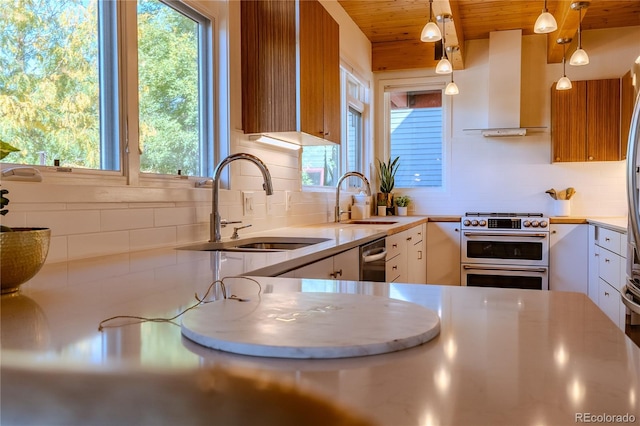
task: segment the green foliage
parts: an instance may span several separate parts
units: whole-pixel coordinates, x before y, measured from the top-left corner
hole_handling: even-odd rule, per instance
[[[14,163],[39,164],[38,152],[45,152],[50,160],[60,159],[65,166],[100,169],[101,165],[100,127],[117,124],[100,121],[100,105],[97,0],[17,0],[1,6],[0,23],[0,138],[11,141],[20,150],[9,159]],[[138,43],[140,135],[142,151],[141,166],[142,171],[174,174],[179,170],[188,175],[197,175],[200,169],[198,43],[197,23],[156,0],[140,0],[138,7]]]
[[[395,185],[395,177],[397,170],[398,165],[399,157],[396,157],[393,161],[390,159],[385,163],[381,162],[378,158],[378,177],[380,184],[380,192],[385,193],[391,193]]]
[[[13,152],[15,152],[20,151],[20,150],[5,142],[0,139],[0,160],[4,159],[5,157]]]
[[[406,207],[409,205],[410,201],[410,197],[406,195],[402,195],[404,196],[396,196],[395,199],[394,197],[396,206],[401,207]]]

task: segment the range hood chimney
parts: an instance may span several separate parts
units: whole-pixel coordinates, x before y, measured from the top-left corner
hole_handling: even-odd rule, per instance
[[[521,72],[522,38],[522,29],[517,30],[499,31],[491,32],[489,40],[489,73],[488,96],[488,128],[481,130],[484,137],[512,136],[525,136],[527,129],[520,127]]]

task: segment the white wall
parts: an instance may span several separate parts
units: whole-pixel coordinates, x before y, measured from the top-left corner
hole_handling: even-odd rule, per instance
[[[503,138],[484,138],[478,132],[463,130],[487,127],[487,98],[493,94],[487,92],[489,40],[468,41],[466,45],[465,69],[453,73],[461,94],[452,98],[452,114],[449,167],[446,186],[443,191],[423,190],[396,190],[413,196],[415,214],[462,214],[467,211],[523,211],[542,212],[549,215],[553,213],[552,200],[544,191],[550,188],[563,189],[569,186],[576,188],[577,193],[572,200],[572,215],[585,216],[626,216],[625,162],[561,163],[551,164],[550,113],[550,87],[562,74],[562,64],[546,64],[546,35],[523,36],[522,55],[521,126],[545,126],[542,132],[531,132],[525,137]],[[583,31],[583,46],[591,58],[589,65],[581,67],[567,66],[567,76],[574,80],[618,78],[631,68],[634,60],[640,53],[640,26],[607,30]],[[421,76],[434,80],[442,79],[433,74],[415,71],[376,73],[376,87],[380,88],[386,79]],[[385,138],[380,126],[375,129],[379,155],[384,152],[380,145]],[[376,102],[381,102],[381,94],[377,93]],[[382,123],[382,117],[378,115],[376,122]],[[567,51],[573,52],[573,45]]]

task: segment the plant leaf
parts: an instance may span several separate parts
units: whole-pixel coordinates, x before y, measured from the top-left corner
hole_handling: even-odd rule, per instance
[[[9,144],[1,140],[0,141],[0,160],[4,159],[6,156],[13,152],[20,151],[20,149],[16,148]]]

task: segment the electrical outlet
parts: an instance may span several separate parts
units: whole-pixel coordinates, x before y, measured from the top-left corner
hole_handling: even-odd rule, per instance
[[[291,211],[292,205],[292,196],[291,191],[285,191],[285,211]]]
[[[253,192],[244,192],[243,190],[242,194],[243,204],[243,215],[246,216],[252,216],[254,213]]]

